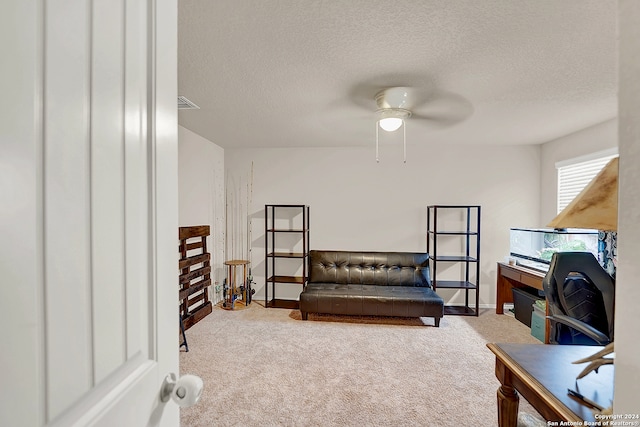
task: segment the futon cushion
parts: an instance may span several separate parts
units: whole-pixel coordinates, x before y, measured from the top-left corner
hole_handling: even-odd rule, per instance
[[[410,287],[327,283],[309,283],[300,296],[300,310],[304,312],[335,314],[412,317],[443,317],[444,300],[428,287]]]

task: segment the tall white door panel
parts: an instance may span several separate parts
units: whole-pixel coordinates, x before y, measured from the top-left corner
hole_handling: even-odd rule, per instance
[[[3,104],[0,114],[1,149],[0,162],[1,286],[0,313],[2,317],[0,362],[5,372],[0,400],[0,425],[40,426],[49,425],[132,425],[179,425],[176,405],[159,401],[161,384],[166,374],[178,371],[177,252],[177,224],[176,0],[11,0],[3,8],[0,26],[2,41],[2,91],[12,104]]]

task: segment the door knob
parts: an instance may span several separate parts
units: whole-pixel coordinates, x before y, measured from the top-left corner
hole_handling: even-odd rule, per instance
[[[161,395],[161,401],[166,402],[171,398],[179,407],[189,407],[195,405],[200,399],[203,389],[203,380],[197,376],[188,374],[182,376],[178,379],[175,373],[171,373],[166,376],[162,386]]]

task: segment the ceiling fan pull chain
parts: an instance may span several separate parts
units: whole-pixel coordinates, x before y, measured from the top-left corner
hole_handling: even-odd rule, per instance
[[[406,123],[403,119],[403,126],[402,124],[403,130],[403,151],[404,163],[406,163]]]
[[[376,130],[376,162],[379,163],[379,136],[378,123],[376,120],[375,124]]]

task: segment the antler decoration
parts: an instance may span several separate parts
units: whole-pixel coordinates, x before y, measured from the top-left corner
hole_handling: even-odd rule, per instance
[[[609,365],[614,364],[614,358],[609,358],[603,357],[614,352],[614,344],[615,343],[611,342],[600,351],[592,355],[585,358],[574,361],[573,364],[578,364],[583,363],[590,362],[584,370],[580,372],[576,379],[582,378],[594,370],[597,374],[599,368],[604,365]]]

